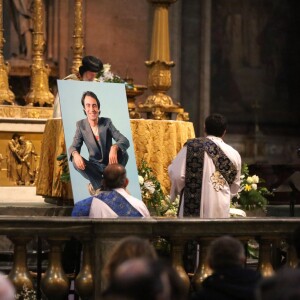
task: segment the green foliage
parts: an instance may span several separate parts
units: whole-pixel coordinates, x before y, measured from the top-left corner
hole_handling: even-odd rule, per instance
[[[251,191],[241,193],[240,197],[238,200],[239,203],[241,207],[247,210],[249,210],[257,208],[264,208],[267,206],[268,202],[266,198],[260,193],[256,190],[249,190]]]
[[[241,182],[240,189],[238,193],[232,200],[233,204],[238,206],[243,209],[248,210],[252,210],[257,208],[261,208],[265,210],[268,203],[266,196],[271,196],[274,194],[265,187],[259,185],[265,182],[264,180],[260,178],[256,175],[249,175],[249,169],[247,164],[243,164],[241,172]]]
[[[68,157],[66,153],[62,153],[57,157],[57,161],[59,161],[59,166],[60,166],[62,170],[60,178],[60,181],[65,182],[69,182],[70,180],[70,175],[68,163]]]

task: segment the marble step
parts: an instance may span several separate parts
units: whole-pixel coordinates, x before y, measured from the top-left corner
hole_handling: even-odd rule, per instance
[[[14,187],[0,187],[0,216],[10,215],[23,216],[69,216],[72,210],[72,206],[59,206],[54,203],[48,203],[52,201],[47,201],[41,196],[36,195],[36,188],[29,186],[18,186]]]

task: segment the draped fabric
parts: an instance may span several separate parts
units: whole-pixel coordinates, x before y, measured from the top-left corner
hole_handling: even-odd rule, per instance
[[[127,199],[117,192],[115,191],[109,191],[107,192],[102,192],[97,196],[94,198],[98,198],[100,202],[101,201],[102,201],[112,209],[118,216],[131,217],[142,217],[142,214],[127,201]]]
[[[127,201],[128,200],[116,191],[112,190],[113,191],[103,191],[98,195],[94,197],[90,197],[86,199],[79,201],[75,204],[72,212],[72,216],[89,216],[92,203],[94,199],[96,199],[105,203],[112,210],[119,216],[130,217],[142,217],[143,215]]]
[[[195,138],[197,139],[192,139],[187,142],[186,168],[185,177],[184,200],[184,209],[183,216],[199,216],[200,212],[200,208],[202,187],[204,159],[204,152],[206,152],[213,161],[216,171],[211,177],[216,190],[219,189],[225,179],[230,186],[233,183],[237,174],[237,170],[235,166],[221,149],[220,147],[216,145],[213,141],[207,138]]]
[[[79,201],[76,203],[75,204],[71,214],[73,217],[88,216],[89,216],[90,209],[93,199],[93,197],[90,197],[83,200]]]
[[[132,135],[134,146],[137,165],[144,159],[153,170],[161,184],[164,191],[169,194],[170,186],[169,178],[167,175],[167,169],[170,163],[182,147],[187,140],[195,137],[194,128],[192,122],[160,120],[150,120],[139,119],[135,120],[130,120]],[[66,152],[66,148],[62,123],[62,119],[49,119],[46,124],[41,147],[41,154],[38,177],[36,184],[37,194],[46,197],[60,199],[60,198],[72,200],[73,196],[70,182],[65,183],[59,180],[62,172],[62,168],[56,158],[61,154]],[[63,199],[59,204],[63,205]]]

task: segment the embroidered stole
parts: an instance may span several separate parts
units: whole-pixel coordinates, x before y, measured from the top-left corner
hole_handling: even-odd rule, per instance
[[[102,201],[112,209],[118,216],[131,217],[142,217],[143,215],[127,201],[127,199],[117,192],[113,190],[114,191],[106,191],[102,192],[94,198],[98,198],[101,202]]]
[[[98,198],[100,202],[101,200],[112,209],[118,216],[131,217],[143,217],[143,215],[127,201],[127,199],[117,192],[113,190],[111,191],[104,191],[94,197],[93,196],[75,203],[73,210],[71,215],[75,217],[85,216],[89,216],[91,205],[94,198]]]
[[[201,200],[202,184],[204,160],[204,151],[208,154],[213,161],[216,169],[222,175],[229,185],[233,183],[237,173],[236,167],[233,164],[221,149],[220,147],[216,145],[213,141],[207,138],[195,138],[187,141],[186,146],[187,146],[186,167],[184,197],[184,207],[183,216],[200,216],[200,204]]]
[[[84,216],[89,216],[90,208],[92,203],[93,197],[89,197],[89,198],[79,201],[74,205],[71,216],[77,217]]]

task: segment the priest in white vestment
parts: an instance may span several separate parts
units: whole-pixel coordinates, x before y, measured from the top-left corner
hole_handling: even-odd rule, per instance
[[[116,188],[112,190],[114,191],[123,197],[128,203],[128,204],[138,212],[139,213],[135,215],[131,214],[128,214],[126,209],[126,214],[122,213],[125,210],[122,210],[122,212],[115,211],[113,208],[103,201],[96,197],[93,198],[90,210],[89,217],[92,218],[116,218],[121,216],[138,217],[150,217],[150,214],[146,206],[143,201],[136,198],[131,195],[123,188]]]
[[[85,199],[75,203],[72,213],[73,217],[88,216],[91,218],[106,218],[129,217],[150,217],[150,214],[144,202],[130,195],[126,189],[129,181],[126,175],[126,168],[120,164],[109,164],[105,169],[103,175],[103,180],[102,182],[103,186],[99,194]]]
[[[241,169],[241,156],[236,150],[222,140],[226,132],[227,121],[222,115],[214,114],[206,118],[205,123],[205,127],[206,137],[189,140],[172,162],[168,169],[171,182],[171,200],[175,199],[177,195],[181,196],[178,217],[193,217],[198,216],[201,218],[230,218],[230,203],[232,196],[239,192]]]

